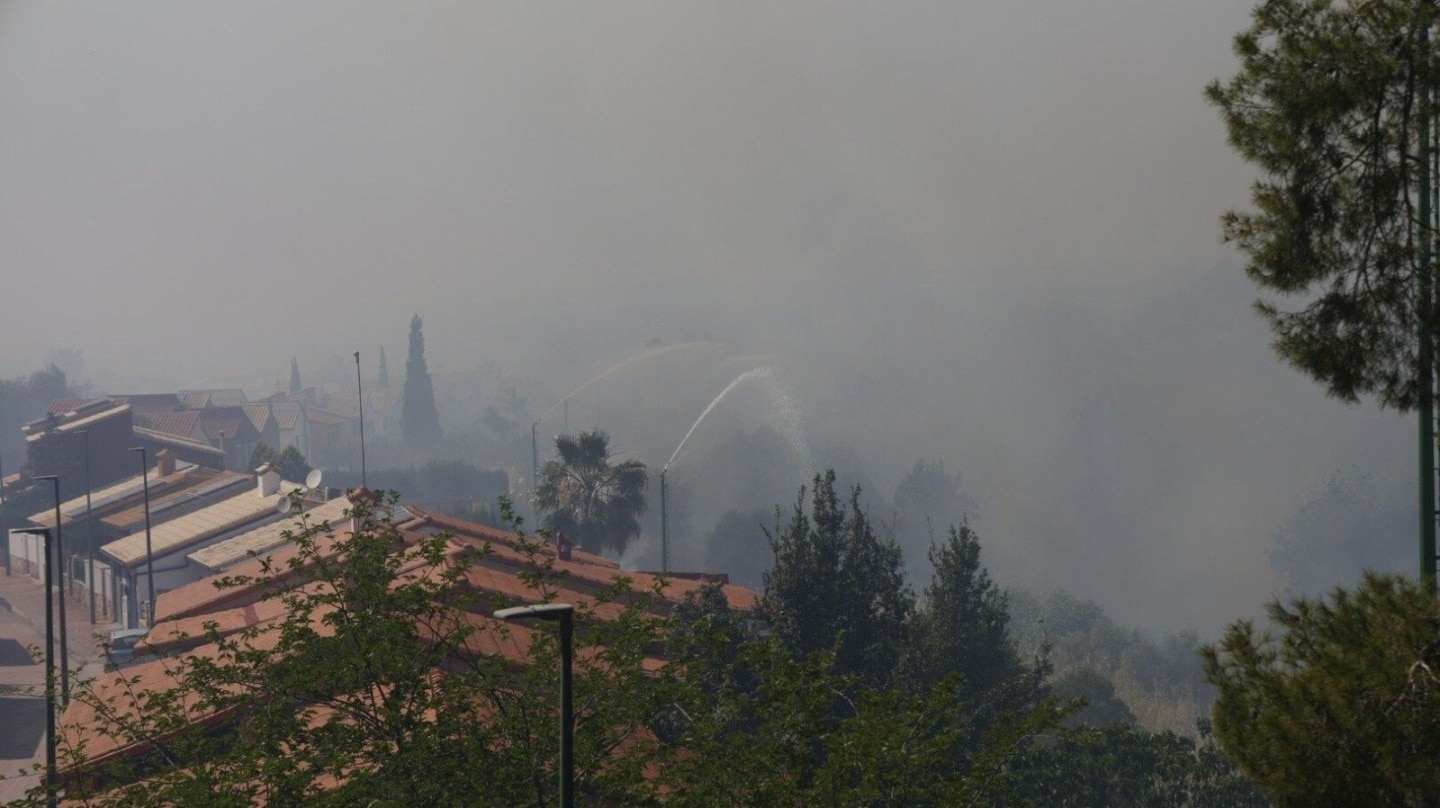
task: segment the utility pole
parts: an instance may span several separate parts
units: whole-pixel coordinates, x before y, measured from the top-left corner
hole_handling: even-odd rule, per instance
[[[1420,578],[1432,591],[1436,585],[1436,513],[1434,336],[1431,323],[1434,307],[1433,270],[1432,176],[1434,156],[1431,142],[1432,95],[1429,78],[1431,62],[1429,55],[1430,34],[1428,27],[1420,33],[1422,55],[1419,126],[1420,167],[1418,208],[1420,244],[1417,314],[1418,326],[1418,397],[1420,500]]]

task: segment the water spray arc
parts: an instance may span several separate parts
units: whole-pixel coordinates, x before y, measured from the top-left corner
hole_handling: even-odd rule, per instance
[[[747,371],[736,377],[710,402],[683,437],[660,472],[661,496],[661,540],[662,572],[669,572],[667,489],[667,474],[670,467],[675,461],[692,435],[705,419],[732,390],[751,379],[770,375],[773,371],[767,366]]]
[[[704,341],[695,341],[653,348],[615,364],[586,381],[563,397],[556,401],[540,414],[532,424],[531,432],[532,454],[532,471],[531,492],[532,508],[538,492],[539,481],[538,474],[538,425],[559,407],[564,407],[564,417],[567,432],[569,427],[568,404],[570,399],[608,377],[634,365],[684,350],[694,349],[707,346],[716,347],[716,343]],[[536,518],[540,517],[537,508]]]

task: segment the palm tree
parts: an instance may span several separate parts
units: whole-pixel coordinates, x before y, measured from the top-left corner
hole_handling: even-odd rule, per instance
[[[599,429],[582,432],[578,435],[561,434],[554,440],[558,458],[547,461],[540,473],[540,483],[536,493],[536,506],[544,515],[542,523],[553,530],[565,532],[572,541],[593,551],[608,549],[619,553],[640,531],[638,516],[647,509],[644,493],[648,483],[648,473],[642,461],[630,460],[611,465],[607,434]]]

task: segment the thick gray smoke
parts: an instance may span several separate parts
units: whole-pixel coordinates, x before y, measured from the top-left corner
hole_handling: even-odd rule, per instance
[[[571,425],[609,428],[618,450],[662,467],[704,408],[738,375],[768,367],[713,410],[671,467],[690,504],[684,536],[698,542],[728,510],[769,512],[826,463],[865,486],[879,511],[917,459],[943,460],[977,503],[987,558],[1002,581],[1070,588],[1143,625],[1215,627],[1279,590],[1268,556],[1272,536],[1334,472],[1356,469],[1390,492],[1411,475],[1410,425],[1390,415],[1337,405],[1270,356],[1235,257],[1217,242],[1219,211],[1245,202],[1246,173],[1199,94],[1206,80],[1234,71],[1228,47],[1251,2],[800,3],[264,4],[6,5],[0,9],[0,222],[4,376],[27,372],[58,348],[78,348],[97,387],[186,387],[219,382],[268,393],[295,355],[311,379],[344,378],[352,350],[384,344],[398,384],[410,313],[421,312],[446,426],[487,436],[485,463],[527,469],[529,424],[542,415],[542,437]],[[654,347],[699,343],[636,364],[551,409],[579,384]]]

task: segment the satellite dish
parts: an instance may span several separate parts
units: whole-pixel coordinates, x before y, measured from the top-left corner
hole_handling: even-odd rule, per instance
[[[288,496],[281,496],[278,500],[276,506],[276,510],[279,515],[284,516],[289,515],[292,509],[292,504]]]
[[[305,478],[305,484],[308,489],[317,489],[321,484],[323,477],[322,473],[320,469],[312,469]]]

